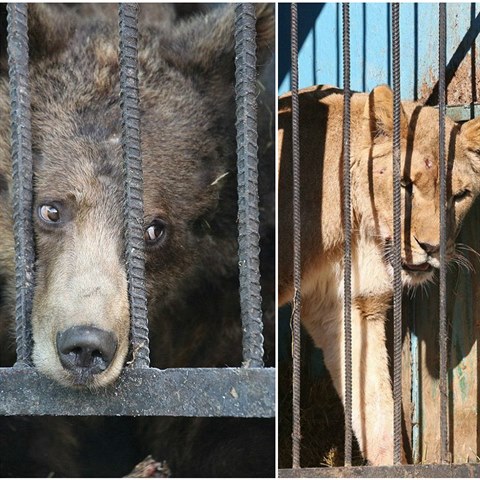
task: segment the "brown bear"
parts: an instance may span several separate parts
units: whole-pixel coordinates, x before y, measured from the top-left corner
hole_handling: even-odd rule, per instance
[[[36,256],[36,280],[32,318],[34,365],[57,382],[72,388],[99,387],[113,383],[132,354],[129,350],[129,310],[123,252],[123,189],[117,19],[111,7],[40,5],[29,6],[30,74],[34,176],[34,225]],[[186,13],[174,7],[149,5],[139,20],[139,77],[144,181],[146,268],[152,366],[160,368],[240,366],[242,359],[238,293],[234,73],[234,5],[217,8],[184,20],[176,17]],[[184,419],[180,418],[116,419],[11,419],[0,422],[0,447],[3,441],[8,453],[0,459],[0,474],[14,476],[47,474],[109,476],[124,475],[149,453],[159,460],[166,459],[174,476],[274,476],[275,429],[273,419]],[[14,315],[14,245],[12,232],[9,100],[5,50],[0,65],[0,200],[1,366],[11,365],[15,359],[12,338]],[[273,291],[274,282],[272,116],[273,95],[262,94],[260,138],[262,218],[262,263],[267,365],[274,362]],[[274,6],[258,4],[257,9],[258,65],[267,65],[274,54]],[[79,335],[100,350],[99,358],[78,361],[69,346]],[[24,461],[20,466],[14,431],[20,424],[25,432]],[[43,439],[54,437],[46,447]],[[268,70],[271,85],[273,70]]]

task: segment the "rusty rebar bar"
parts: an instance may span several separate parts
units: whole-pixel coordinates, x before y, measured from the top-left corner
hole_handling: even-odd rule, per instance
[[[28,17],[27,4],[13,4],[7,4],[7,31],[11,108],[11,132],[14,236],[15,242],[16,322],[16,349],[18,366],[31,365],[31,354],[33,343],[31,329],[31,317],[34,289],[34,274],[35,254],[32,216],[33,212],[33,187],[32,182],[33,174],[31,144],[31,118],[28,61],[29,57],[28,42]]]
[[[439,10],[439,167],[440,189],[440,274],[439,295],[440,299],[439,306],[439,371],[440,407],[440,433],[441,447],[440,451],[441,461],[445,463],[449,462],[448,454],[449,446],[447,413],[448,397],[447,364],[447,323],[446,300],[446,254],[447,232],[447,219],[446,215],[447,205],[447,188],[445,134],[446,96],[446,3],[439,3]]]
[[[293,190],[293,252],[294,292],[292,318],[292,355],[293,359],[292,374],[293,403],[292,407],[293,417],[292,446],[292,468],[300,468],[300,447],[301,437],[300,414],[300,384],[301,330],[300,326],[301,302],[301,237],[300,202],[300,154],[299,131],[299,109],[298,86],[298,9],[296,3],[291,3],[291,84],[292,106],[292,156]]]
[[[352,458],[352,338],[352,299],[351,276],[352,269],[351,193],[350,162],[350,131],[351,127],[350,108],[351,97],[350,76],[350,11],[348,3],[343,3],[342,7],[343,23],[343,76],[344,98],[343,127],[343,199],[344,241],[344,345],[345,367],[344,405],[345,411],[345,466],[351,466]]]
[[[130,305],[131,327],[131,345],[133,356],[132,367],[149,367],[149,347],[146,292],[145,281],[144,227],[143,222],[144,215],[143,202],[143,174],[140,143],[140,119],[138,73],[138,4],[119,3],[119,22],[120,44],[119,48],[121,104],[122,116],[122,145],[124,162],[125,184],[125,198],[124,203],[127,276]]]
[[[255,3],[239,3],[235,9],[235,25],[236,109],[237,149],[238,215],[239,243],[239,273],[241,313],[243,333],[243,367],[263,367],[262,305],[259,258],[260,252],[259,240],[258,173],[257,116],[256,87],[256,22]]]
[[[400,42],[399,3],[393,3],[391,20],[392,26],[392,62],[393,84],[393,250],[392,254],[393,278],[393,319],[394,323],[393,388],[394,411],[393,416],[393,436],[394,440],[393,463],[398,465],[401,461],[402,435],[402,339],[402,281],[401,277],[402,269],[401,244],[401,135],[400,69]]]

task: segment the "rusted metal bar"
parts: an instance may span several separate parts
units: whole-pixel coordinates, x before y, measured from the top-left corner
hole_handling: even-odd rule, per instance
[[[343,189],[344,247],[344,340],[345,374],[344,398],[345,414],[345,466],[350,466],[352,459],[352,338],[351,314],[352,302],[351,282],[352,262],[351,239],[351,189],[350,166],[350,130],[351,126],[350,111],[350,98],[351,94],[350,79],[350,12],[348,3],[343,3],[343,73],[344,95],[343,130]]]
[[[119,49],[122,122],[122,142],[125,178],[125,190],[124,213],[127,275],[130,305],[131,325],[131,345],[133,356],[132,367],[149,367],[149,347],[146,292],[145,281],[143,186],[143,175],[140,142],[140,120],[138,74],[138,4],[119,3],[119,22],[120,44]]]
[[[470,103],[472,104],[456,105],[446,105],[446,115],[454,121],[457,122],[461,122],[468,121],[479,116],[480,116],[480,104],[476,103]]]
[[[401,124],[400,81],[400,46],[399,3],[392,3],[392,48],[393,96],[393,253],[393,318],[394,322],[393,387],[394,404],[393,427],[394,442],[393,461],[395,465],[401,462],[402,428],[402,363],[401,359],[402,351],[402,285],[401,274],[402,270],[401,247],[401,146],[400,142]]]
[[[32,180],[33,176],[31,142],[31,118],[28,61],[29,56],[28,47],[27,4],[7,4],[7,22],[8,59],[10,83],[11,115],[12,178],[13,182],[13,210],[15,249],[16,316],[16,340],[17,366],[31,365],[32,337],[30,319],[32,308],[34,288],[34,271],[35,257],[32,214],[33,214],[33,189]]]
[[[279,470],[278,474],[279,478],[357,478],[361,477],[368,478],[472,478],[480,478],[480,464],[453,464],[449,465],[411,465],[377,466],[378,467],[368,466],[325,468],[283,469]]]
[[[153,368],[125,369],[118,380],[114,385],[94,391],[78,390],[62,387],[56,382],[47,378],[32,368],[18,368],[12,369],[0,368],[0,415],[61,415],[76,416],[80,415],[141,416],[189,416],[268,417],[274,417],[275,413],[275,368],[256,369],[234,368],[193,368],[160,370]]]
[[[300,156],[299,133],[299,110],[298,87],[298,18],[297,3],[291,3],[291,81],[292,103],[292,152],[293,174],[293,254],[294,294],[292,310],[292,354],[293,358],[292,377],[293,400],[292,411],[293,416],[292,439],[292,468],[300,468],[300,445],[301,437],[300,414],[300,368],[301,346],[300,338],[301,330],[300,326],[301,302],[301,238],[300,205]]]
[[[260,253],[259,241],[258,168],[256,81],[256,24],[255,3],[240,3],[236,6],[235,28],[236,102],[238,205],[239,251],[239,275],[241,312],[243,331],[243,367],[263,367],[263,326],[262,319],[259,257]]]
[[[439,3],[439,10],[439,168],[440,190],[440,256],[439,317],[439,378],[440,400],[440,460],[445,463],[449,461],[448,455],[449,449],[447,409],[448,399],[447,356],[447,324],[446,301],[446,265],[447,219],[446,215],[447,205],[446,193],[447,189],[446,164],[445,131],[446,99],[446,80],[445,76],[446,68],[446,3]]]

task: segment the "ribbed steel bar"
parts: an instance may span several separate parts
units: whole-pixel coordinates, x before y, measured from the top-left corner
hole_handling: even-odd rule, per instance
[[[292,375],[293,403],[292,407],[293,417],[292,446],[292,468],[300,468],[300,445],[301,437],[300,414],[300,368],[301,344],[300,340],[301,286],[301,238],[300,205],[300,155],[299,132],[299,109],[298,86],[298,11],[296,3],[291,3],[291,81],[292,103],[292,157],[293,179],[293,229],[294,289],[293,308],[292,317],[293,321],[292,332],[292,354],[293,358]]]
[[[263,329],[261,303],[262,303],[260,281],[259,258],[260,251],[259,242],[258,174],[258,167],[256,81],[256,24],[255,3],[239,3],[235,9],[235,31],[236,103],[237,156],[239,247],[239,273],[241,313],[243,332],[243,367],[263,367]]]
[[[393,83],[393,184],[393,268],[394,275],[393,282],[394,293],[393,298],[394,344],[393,367],[394,365],[393,386],[394,406],[393,425],[394,445],[393,458],[394,464],[399,464],[401,460],[401,443],[402,432],[401,428],[402,404],[402,364],[401,360],[402,350],[402,288],[401,273],[402,269],[401,260],[401,152],[400,137],[401,127],[400,78],[400,39],[399,16],[399,3],[392,3],[392,61]]]
[[[351,466],[352,456],[352,325],[351,313],[352,305],[351,280],[352,265],[351,233],[351,189],[350,166],[350,130],[351,126],[350,109],[350,98],[351,94],[350,79],[350,12],[348,3],[343,3],[342,7],[343,21],[343,74],[344,96],[343,131],[343,194],[344,242],[344,341],[345,373],[344,400],[345,412],[345,466]]]
[[[440,298],[439,315],[439,365],[440,411],[440,421],[441,461],[445,463],[449,461],[448,454],[449,448],[447,410],[448,397],[447,364],[447,326],[446,303],[446,244],[447,240],[446,219],[447,200],[446,195],[447,189],[446,166],[445,129],[446,101],[446,82],[445,78],[446,66],[446,3],[439,3],[439,10],[439,167],[440,189],[440,279],[439,294]]]
[[[28,62],[29,55],[28,48],[27,4],[7,4],[7,15],[8,25],[7,29],[11,108],[11,136],[13,191],[13,209],[15,248],[16,304],[16,343],[17,365],[30,365],[32,345],[32,339],[30,319],[32,309],[34,282],[34,270],[35,258],[32,213],[33,202],[31,136],[31,119]]]
[[[132,367],[149,367],[149,347],[146,292],[145,285],[145,275],[143,209],[143,177],[140,142],[140,122],[138,72],[138,4],[131,4],[119,3],[119,22],[120,44],[119,48],[121,104],[122,116],[122,141],[125,177],[125,199],[124,203],[126,256],[128,287],[129,291],[131,324],[131,344],[133,355]]]

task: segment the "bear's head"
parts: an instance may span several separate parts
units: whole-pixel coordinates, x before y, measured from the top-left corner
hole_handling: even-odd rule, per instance
[[[117,18],[84,19],[67,9],[51,5],[36,4],[29,7],[31,65],[30,74],[34,176],[34,206],[33,211],[36,253],[36,279],[32,318],[34,364],[41,371],[64,385],[93,388],[108,385],[117,378],[129,356],[130,317],[124,251],[124,190],[119,79]],[[143,224],[146,250],[146,280],[149,306],[167,303],[202,270],[214,276],[236,266],[236,206],[234,68],[234,6],[226,6],[184,21],[139,24],[139,75],[144,193],[144,218],[137,220]],[[0,103],[2,130],[0,149],[0,168],[2,192],[0,274],[5,280],[6,296],[13,299],[13,252],[9,131],[9,102],[7,78],[5,72],[1,82]],[[273,6],[257,5],[258,64],[264,63],[274,37]],[[12,308],[10,300],[3,309]]]

